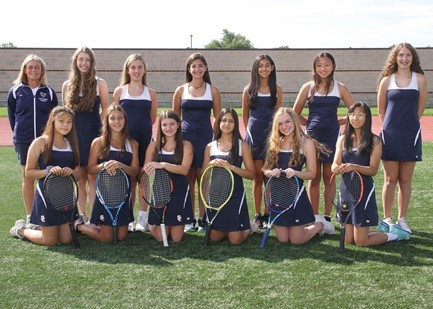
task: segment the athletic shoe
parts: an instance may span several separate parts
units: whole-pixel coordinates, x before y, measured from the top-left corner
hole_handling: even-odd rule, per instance
[[[14,226],[10,229],[10,234],[14,237],[21,239],[23,239],[23,236],[19,234],[19,230],[24,229],[26,225],[26,221],[21,219],[16,221]]]
[[[392,219],[393,218],[388,217],[386,219],[385,217],[382,221],[388,224],[388,225],[392,225],[393,224]]]
[[[407,221],[405,217],[401,217],[403,218],[399,218],[396,223],[398,226],[410,234],[412,234],[412,232],[407,223]]]
[[[322,223],[323,227],[323,230],[318,234],[321,236],[323,236],[325,234],[332,235],[336,233],[334,225],[330,222],[329,222],[323,217],[319,215],[315,215],[316,222],[318,222]]]
[[[196,230],[195,226],[196,220],[194,219],[192,223],[186,224],[184,228],[184,232],[195,232]]]
[[[269,215],[270,214],[266,213],[261,217],[262,227],[262,228],[266,229],[268,225]]]
[[[207,230],[207,223],[205,217],[204,217],[200,219],[199,218],[197,222],[198,224],[198,232],[202,232]]]
[[[254,216],[254,220],[253,221],[257,224],[260,229],[264,228],[263,227],[263,223],[262,216],[261,214],[257,214]]]
[[[405,240],[409,240],[410,238],[410,233],[406,230],[404,229],[400,226],[396,224],[392,224],[391,226],[390,224],[389,233],[391,233],[397,235],[397,239],[398,241]]]
[[[331,222],[331,216],[327,215],[325,215],[323,216],[326,221]]]
[[[390,226],[385,220],[381,220],[379,224],[377,230],[384,233],[389,233],[390,227]]]
[[[250,226],[251,230],[250,235],[254,233],[258,232],[259,228],[259,224],[254,221],[255,220],[250,220]]]
[[[128,232],[134,232],[135,230],[134,222],[130,222],[128,225]]]
[[[144,232],[148,231],[148,215],[147,213],[143,215],[139,215],[137,222],[135,226],[135,231]]]

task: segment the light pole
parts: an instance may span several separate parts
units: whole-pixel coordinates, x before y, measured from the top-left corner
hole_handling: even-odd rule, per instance
[[[192,42],[193,36],[191,33],[190,38],[190,47],[192,50]]]

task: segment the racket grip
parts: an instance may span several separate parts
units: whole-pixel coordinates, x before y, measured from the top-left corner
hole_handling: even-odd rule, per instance
[[[210,241],[211,225],[212,224],[209,224],[206,230],[205,239],[205,245],[208,246]]]
[[[265,231],[265,232],[259,247],[262,248],[264,247],[267,241],[267,239],[269,235],[271,229],[268,227]]]
[[[161,223],[160,226],[162,238],[163,243],[164,247],[168,247],[169,246],[168,241],[165,225],[164,223]]]
[[[115,246],[119,245],[118,244],[118,239],[117,226],[113,226],[113,241]]]
[[[345,250],[345,225],[342,225],[341,230],[340,241],[340,245],[339,249],[342,254]]]
[[[79,244],[77,236],[77,232],[75,230],[73,223],[70,221],[68,222],[71,234],[74,244],[75,248],[79,249],[80,248],[80,244]]]

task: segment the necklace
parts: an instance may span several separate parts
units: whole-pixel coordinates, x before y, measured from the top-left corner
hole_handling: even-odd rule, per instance
[[[197,89],[201,88],[205,82],[204,79],[201,84],[199,86],[195,86],[190,83],[189,84],[192,88]]]

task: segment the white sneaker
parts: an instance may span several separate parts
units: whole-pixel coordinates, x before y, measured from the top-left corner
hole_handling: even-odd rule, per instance
[[[323,227],[323,230],[318,234],[321,236],[323,236],[325,234],[332,235],[336,233],[334,225],[330,222],[329,222],[323,217],[319,215],[315,215],[316,221],[322,223]]]
[[[22,220],[17,220],[14,225],[10,230],[10,234],[14,237],[21,239],[23,239],[23,236],[18,233],[18,231],[26,227],[26,221],[21,219]]]
[[[130,222],[128,225],[128,232],[134,232],[135,231],[134,222]]]
[[[382,221],[387,224],[390,225],[392,225],[393,224],[392,219],[393,218],[388,217],[386,219],[385,217]]]
[[[147,213],[144,215],[139,215],[135,228],[135,231],[144,232],[148,231],[148,217]]]
[[[399,227],[411,234],[412,234],[412,232],[408,225],[407,221],[405,217],[402,217],[397,220],[396,224],[400,226]]]
[[[185,224],[184,231],[185,232],[194,232],[196,231],[195,224],[193,223],[189,223],[191,224]]]
[[[259,223],[254,221],[255,220],[250,220],[250,226],[251,230],[250,235],[254,233],[258,232],[259,228],[260,228],[260,224]]]

